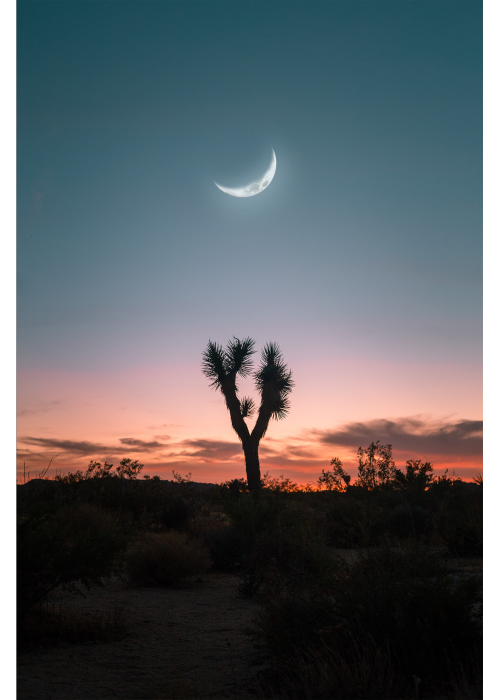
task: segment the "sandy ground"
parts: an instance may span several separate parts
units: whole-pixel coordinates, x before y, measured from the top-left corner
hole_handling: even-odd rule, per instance
[[[255,600],[242,597],[237,590],[238,577],[229,574],[211,573],[204,576],[201,582],[182,588],[152,588],[128,589],[117,580],[103,589],[95,588],[84,598],[66,593],[59,593],[52,597],[54,601],[90,614],[96,610],[106,613],[116,605],[125,608],[126,636],[118,642],[68,645],[20,653],[18,657],[18,700],[106,700],[111,698],[153,700],[188,700],[233,698],[239,700],[262,700],[264,696],[254,675],[261,669],[251,636],[246,631],[259,607]],[[458,575],[482,574],[482,560],[448,560],[448,567]],[[359,555],[358,550],[335,550],[351,565]]]
[[[117,604],[125,607],[127,634],[123,640],[108,643],[69,645],[21,653],[18,657],[18,700],[101,700],[112,698],[154,700],[212,698],[262,698],[253,676],[257,670],[252,639],[245,631],[257,609],[257,603],[237,593],[237,578],[231,575],[212,573],[205,576],[201,582],[185,588],[156,588],[126,589],[118,583],[90,592],[85,599],[60,593],[57,598],[65,605],[78,607],[82,610],[110,610]]]

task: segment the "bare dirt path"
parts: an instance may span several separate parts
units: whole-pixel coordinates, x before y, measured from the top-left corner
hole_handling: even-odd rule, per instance
[[[107,643],[68,645],[20,653],[18,659],[18,700],[104,700],[109,698],[153,700],[215,698],[259,698],[260,693],[253,677],[256,671],[252,638],[243,630],[250,625],[258,604],[243,597],[236,591],[237,578],[231,575],[212,573],[205,576],[201,583],[181,589],[161,588],[126,589],[116,585],[94,590],[84,599],[59,595],[66,605],[78,606],[82,610],[109,610],[116,604],[125,606],[127,634],[123,640]]]

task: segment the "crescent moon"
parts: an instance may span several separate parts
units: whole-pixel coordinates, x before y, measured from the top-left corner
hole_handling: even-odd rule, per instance
[[[276,156],[274,151],[272,148],[272,157],[270,166],[263,176],[257,180],[244,187],[238,188],[227,188],[222,186],[215,182],[214,183],[220,190],[229,195],[237,197],[251,197],[261,192],[269,186],[276,172]]]

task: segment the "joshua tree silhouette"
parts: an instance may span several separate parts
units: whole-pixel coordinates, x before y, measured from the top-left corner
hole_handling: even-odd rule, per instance
[[[238,398],[237,376],[246,377],[252,373],[252,362],[251,355],[255,353],[253,339],[247,338],[241,341],[234,337],[225,348],[210,340],[203,354],[202,371],[211,382],[212,387],[221,391],[225,399],[230,414],[232,426],[241,441],[245,457],[247,477],[249,490],[255,492],[261,489],[260,465],[258,451],[260,441],[265,434],[271,417],[278,420],[286,417],[289,410],[289,395],[293,387],[292,374],[285,363],[278,345],[272,342],[265,345],[261,355],[261,363],[257,371],[253,372],[256,388],[260,394],[260,405],[255,425],[251,433],[244,419],[252,416],[256,409],[253,399],[246,397]]]

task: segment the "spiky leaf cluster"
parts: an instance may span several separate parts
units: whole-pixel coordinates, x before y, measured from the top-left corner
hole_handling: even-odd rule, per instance
[[[262,398],[261,407],[265,407],[269,409],[273,418],[277,419],[282,419],[286,417],[290,408],[289,399],[289,395],[294,385],[292,378],[292,374],[285,362],[279,347],[276,343],[269,343],[264,346],[261,356],[261,363],[259,368],[254,375],[256,386]]]
[[[253,399],[249,397],[243,397],[240,402],[241,414],[243,418],[247,418],[252,416],[255,412],[256,407]]]
[[[211,382],[211,386],[217,389],[221,389],[225,382],[230,381],[234,382],[238,374],[244,378],[250,374],[252,367],[251,355],[255,352],[254,347],[255,341],[248,337],[242,341],[234,337],[227,345],[225,349],[216,343],[209,341],[202,358],[202,370],[205,375]]]

